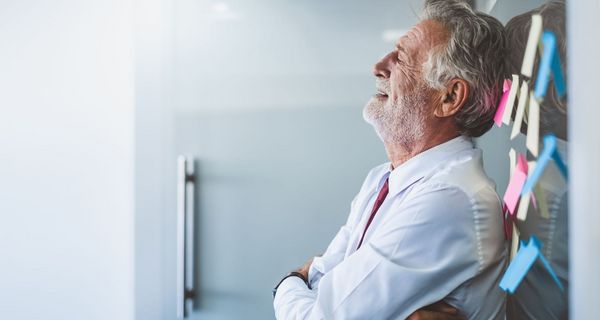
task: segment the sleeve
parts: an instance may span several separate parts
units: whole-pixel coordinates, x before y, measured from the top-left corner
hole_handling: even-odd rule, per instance
[[[441,300],[463,283],[476,275],[479,269],[478,246],[472,207],[469,197],[460,189],[452,186],[436,186],[417,192],[416,196],[404,200],[402,205],[389,214],[367,243],[357,251],[324,274],[317,289],[309,290],[300,279],[288,279],[281,284],[274,301],[276,319],[387,319],[392,318],[405,319],[414,311],[422,307]]]
[[[321,277],[331,270],[341,262],[343,261],[350,238],[356,226],[360,220],[362,212],[357,208],[357,202],[367,194],[369,193],[369,187],[373,184],[374,180],[379,180],[381,177],[381,172],[387,170],[391,164],[385,163],[369,171],[358,193],[351,203],[350,209],[350,213],[344,226],[342,226],[322,256],[314,258],[308,273],[308,280],[314,290],[318,287]]]
[[[345,225],[342,226],[327,248],[324,254],[321,256],[314,257],[313,261],[309,269],[308,280],[312,288],[318,288],[319,282],[323,275],[331,270],[344,259],[345,252],[348,245],[348,242],[353,231],[357,214],[355,209],[355,205],[358,194],[351,203],[351,208],[350,213]]]

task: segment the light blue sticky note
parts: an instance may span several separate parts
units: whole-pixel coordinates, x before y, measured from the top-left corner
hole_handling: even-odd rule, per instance
[[[557,149],[556,148],[552,156],[553,159],[559,169],[559,170],[565,179],[566,180],[568,180],[568,168],[562,159]]]
[[[551,31],[545,31],[542,36],[543,51],[539,66],[534,91],[534,95],[539,101],[545,96],[548,89],[551,73],[553,76],[554,82],[557,94],[561,98],[566,92],[566,86],[560,63],[560,57],[557,48],[557,43],[556,36]]]
[[[535,236],[531,236],[530,241],[526,244],[521,240],[521,247],[507,269],[501,280],[499,285],[502,289],[510,294],[514,294],[515,291],[537,259],[539,258],[545,268],[549,273],[562,292],[564,288],[561,282],[548,261],[541,252],[542,244]]]
[[[525,195],[531,192],[537,182],[541,176],[545,168],[551,159],[556,150],[556,139],[553,135],[548,135],[544,137],[544,148],[538,159],[533,172],[528,176],[522,190],[521,195]]]
[[[513,294],[529,270],[536,260],[540,253],[539,248],[535,243],[533,235],[528,244],[521,242],[521,247],[507,269],[499,284],[500,288],[509,293]]]
[[[535,185],[541,176],[544,170],[550,161],[550,160],[554,160],[561,173],[566,180],[568,180],[568,169],[566,165],[563,161],[557,149],[557,144],[556,137],[552,134],[544,136],[544,147],[542,152],[538,158],[537,163],[535,167],[533,172],[528,176],[526,181],[523,187],[521,194],[523,196],[531,192],[535,186]]]
[[[540,252],[539,257],[542,262],[542,263],[560,289],[562,291],[564,291],[564,288],[560,280],[554,271],[549,262]]]
[[[552,70],[555,88],[557,93],[559,97],[563,97],[566,92],[566,85],[564,77],[561,66],[561,58],[558,49],[557,47],[552,62]]]
[[[547,91],[551,73],[552,69],[552,64],[554,57],[556,49],[556,39],[552,33],[545,31],[542,36],[543,52],[539,63],[535,86],[534,91],[534,96],[539,99],[544,97]]]

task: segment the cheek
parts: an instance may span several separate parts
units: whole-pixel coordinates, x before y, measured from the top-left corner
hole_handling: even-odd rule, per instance
[[[390,78],[390,85],[392,90],[391,95],[392,100],[396,101],[399,96],[405,95],[411,92],[418,86],[419,82],[417,74],[414,70],[408,70],[405,68],[397,68],[394,73]]]

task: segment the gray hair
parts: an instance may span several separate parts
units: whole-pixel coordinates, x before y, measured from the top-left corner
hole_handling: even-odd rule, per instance
[[[461,134],[473,137],[479,137],[491,128],[497,105],[502,94],[503,80],[507,77],[505,61],[506,47],[506,36],[502,23],[496,19],[486,14],[474,11],[466,2],[454,0],[427,0],[425,6],[421,20],[433,20],[442,24],[449,32],[449,41],[445,44],[433,49],[430,53],[428,60],[424,65],[424,77],[427,84],[434,89],[443,89],[448,81],[455,78],[460,78],[466,81],[470,87],[469,95],[464,105],[454,116],[455,122]]]

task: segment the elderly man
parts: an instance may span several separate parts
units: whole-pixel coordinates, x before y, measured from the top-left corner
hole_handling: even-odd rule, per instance
[[[351,205],[351,211],[347,220],[323,254],[287,276],[275,288],[274,306],[277,319],[405,319],[418,310],[436,303],[449,305],[460,312],[459,316],[471,319],[505,319],[505,294],[497,287],[507,260],[507,246],[503,232],[500,202],[493,183],[483,171],[480,150],[474,148],[470,138],[480,136],[490,128],[505,76],[505,36],[502,24],[490,16],[475,12],[463,2],[444,0],[426,2],[422,20],[397,42],[396,48],[374,66],[377,92],[364,109],[364,118],[372,125],[383,142],[390,161],[371,170]]]

